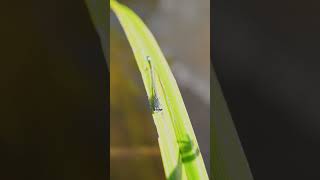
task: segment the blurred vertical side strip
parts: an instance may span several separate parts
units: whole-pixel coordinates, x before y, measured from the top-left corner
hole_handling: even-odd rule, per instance
[[[215,72],[213,66],[211,66],[211,129],[211,179],[218,180],[253,180],[253,177],[239,138],[230,113],[225,100]]]

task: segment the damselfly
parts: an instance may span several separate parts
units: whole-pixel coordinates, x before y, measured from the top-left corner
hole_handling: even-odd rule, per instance
[[[152,84],[152,88],[151,103],[152,108],[154,112],[159,112],[163,110],[160,102],[156,87],[155,77],[154,70],[152,63],[151,58],[150,56],[147,56],[146,59],[148,62],[150,66],[150,71],[152,83],[150,84]]]

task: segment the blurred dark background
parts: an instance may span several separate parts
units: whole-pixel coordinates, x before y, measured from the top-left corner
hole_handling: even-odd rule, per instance
[[[254,178],[258,180],[307,179],[320,179],[319,169],[320,151],[320,97],[320,57],[319,53],[320,31],[320,1],[301,1],[283,0],[259,1],[245,0],[241,1],[233,0],[214,0],[212,4],[212,36],[212,61],[231,112],[245,152],[247,156]]]
[[[1,3],[0,18],[1,25],[0,32],[1,47],[0,62],[0,179],[7,180],[43,179],[48,180],[78,179],[80,180],[107,179],[108,151],[108,96],[109,92],[107,66],[102,51],[99,38],[92,23],[84,1],[46,0],[48,1],[32,0],[30,1],[5,1]]]

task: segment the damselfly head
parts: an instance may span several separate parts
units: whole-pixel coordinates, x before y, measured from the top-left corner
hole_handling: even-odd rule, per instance
[[[151,57],[150,56],[146,56],[146,60],[150,62],[151,61]]]

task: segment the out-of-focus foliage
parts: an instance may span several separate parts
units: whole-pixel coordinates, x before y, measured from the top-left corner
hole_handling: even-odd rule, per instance
[[[107,58],[107,35],[109,34],[108,31],[107,27],[108,21],[107,11],[108,9],[106,0],[85,0],[86,3],[93,22],[99,35],[101,40],[101,44],[104,52],[105,57]]]
[[[222,93],[215,73],[213,67],[211,67],[211,101],[212,105],[211,114],[211,178],[215,180],[253,180],[253,179],[248,163],[232,120],[231,116],[224,98]]]

